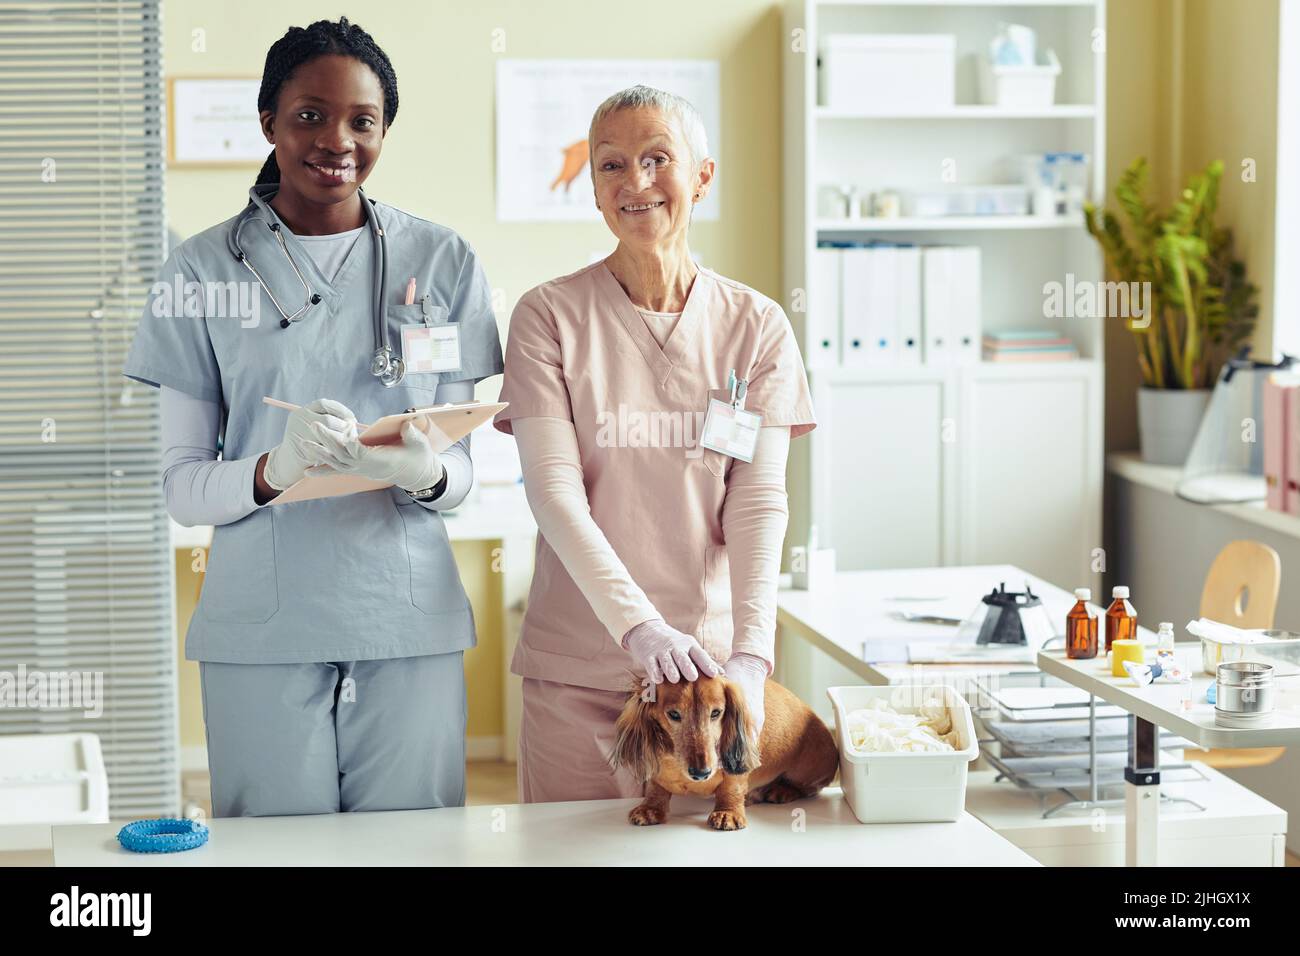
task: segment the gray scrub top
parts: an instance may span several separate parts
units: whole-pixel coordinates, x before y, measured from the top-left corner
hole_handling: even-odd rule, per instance
[[[374,208],[387,239],[389,265],[383,293],[389,343],[400,353],[400,326],[425,322],[421,299],[428,293],[432,323],[456,322],[460,325],[461,370],[409,375],[390,389],[369,373],[373,344],[374,275],[379,261],[377,241],[367,228],[329,282],[293,234],[281,229],[293,261],[322,300],[286,328],[266,292],[226,246],[235,218],[197,234],[173,250],[153,286],[124,368],[125,376],[153,386],[163,385],[224,405],[223,454],[226,461],[259,456],[281,442],[289,412],[262,404],[264,395],[300,405],[325,397],[345,403],[363,424],[411,406],[432,404],[438,382],[477,381],[503,371],[502,353],[488,283],[469,244],[453,231],[378,202]],[[261,508],[237,521],[216,527],[201,595],[186,637],[186,659],[230,663],[288,663],[380,659],[453,652],[475,645],[474,623],[440,514],[417,505],[398,488]],[[266,223],[253,219],[239,234],[244,253],[291,315],[307,296]],[[404,305],[409,278],[417,280],[416,305]],[[276,186],[254,187],[269,202]]]

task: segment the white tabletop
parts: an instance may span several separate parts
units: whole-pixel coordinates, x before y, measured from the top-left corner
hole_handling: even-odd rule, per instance
[[[842,571],[810,590],[780,589],[778,596],[778,623],[798,634],[871,683],[886,684],[909,680],[908,643],[955,639],[956,627],[901,620],[896,614],[902,610],[964,618],[978,606],[982,597],[1003,582],[1009,590],[1022,591],[1027,580],[1060,631],[1075,600],[1073,594],[1010,564],[889,570]],[[1032,672],[1039,670],[1031,660],[1020,664],[926,664],[925,668],[953,677]],[[877,647],[891,647],[892,653],[874,660],[863,660],[863,643],[869,640]]]
[[[627,823],[627,813],[639,801],[629,799],[372,813],[351,813],[290,817],[214,818],[209,843],[199,849],[173,854],[137,854],[122,849],[115,838],[121,824],[53,827],[53,846],[56,866],[211,866],[266,865],[346,866],[367,865],[592,865],[679,866],[697,863],[711,865],[1037,866],[1036,861],[969,814],[952,823],[862,825],[857,822],[838,788],[828,788],[819,797],[785,805],[758,805],[747,808],[748,827],[740,832],[714,832],[705,823],[712,801],[674,797],[667,824],[639,828]]]
[[[1157,683],[1138,688],[1128,677],[1113,677],[1104,657],[1082,660],[1069,660],[1063,651],[1049,650],[1038,654],[1038,664],[1042,670],[1076,686],[1203,747],[1222,748],[1246,748],[1300,745],[1300,683],[1289,679],[1279,680],[1275,686],[1275,710],[1271,724],[1262,727],[1232,728],[1215,726],[1215,707],[1206,701],[1206,691],[1215,679],[1201,671],[1200,642],[1193,647],[1180,645],[1176,653],[1179,666],[1186,666],[1192,675],[1190,691],[1192,706],[1184,711],[1182,702],[1189,689],[1184,685]]]

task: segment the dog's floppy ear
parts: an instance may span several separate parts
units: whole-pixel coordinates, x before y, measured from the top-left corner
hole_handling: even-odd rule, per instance
[[[750,717],[748,709],[743,699],[743,693],[732,681],[726,681],[724,686],[725,706],[720,746],[720,754],[724,771],[732,775],[747,774],[758,767],[757,753],[749,733]]]
[[[633,692],[616,722],[616,740],[608,761],[614,768],[625,767],[632,771],[637,780],[649,781],[658,773],[659,755],[670,751],[672,747],[671,741],[654,716],[653,709],[657,706],[654,702],[643,700],[639,686]]]

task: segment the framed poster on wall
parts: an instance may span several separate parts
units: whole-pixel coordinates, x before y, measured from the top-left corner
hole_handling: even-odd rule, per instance
[[[590,121],[595,109],[612,93],[641,83],[682,96],[694,105],[704,121],[711,156],[720,162],[720,72],[717,60],[502,60],[497,63],[496,94],[497,221],[601,221],[601,216],[595,205],[588,162],[587,138]],[[707,197],[696,207],[694,215],[697,220],[718,220],[720,197],[716,180]]]
[[[204,77],[176,77],[169,80],[168,99],[168,163],[174,165],[197,166],[260,166],[272,149],[262,134],[258,118],[257,97],[261,82],[260,78]]]

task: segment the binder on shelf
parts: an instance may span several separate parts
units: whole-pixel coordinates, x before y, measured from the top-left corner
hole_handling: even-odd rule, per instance
[[[922,364],[923,351],[922,322],[921,249],[917,247],[901,247],[896,250],[897,310],[897,331],[899,364],[905,366],[918,366]]]
[[[813,254],[812,281],[807,298],[804,351],[809,368],[819,369],[832,368],[840,365],[841,278],[843,250],[838,248],[816,248]]]
[[[976,247],[941,247],[925,247],[922,265],[924,357],[925,364],[941,366],[975,364],[981,359],[981,318],[980,249]]]
[[[873,246],[843,250],[841,347],[842,365],[851,368],[893,366],[898,364],[896,273],[897,248]]]
[[[1293,387],[1286,392],[1286,419],[1287,429],[1285,435],[1285,480],[1284,509],[1288,514],[1300,516],[1300,387]]]
[[[1262,405],[1263,445],[1262,449],[1263,469],[1266,487],[1266,504],[1269,509],[1281,512],[1286,511],[1288,480],[1296,477],[1288,468],[1291,432],[1289,428],[1289,397],[1287,385],[1275,376],[1268,376],[1263,384]]]

